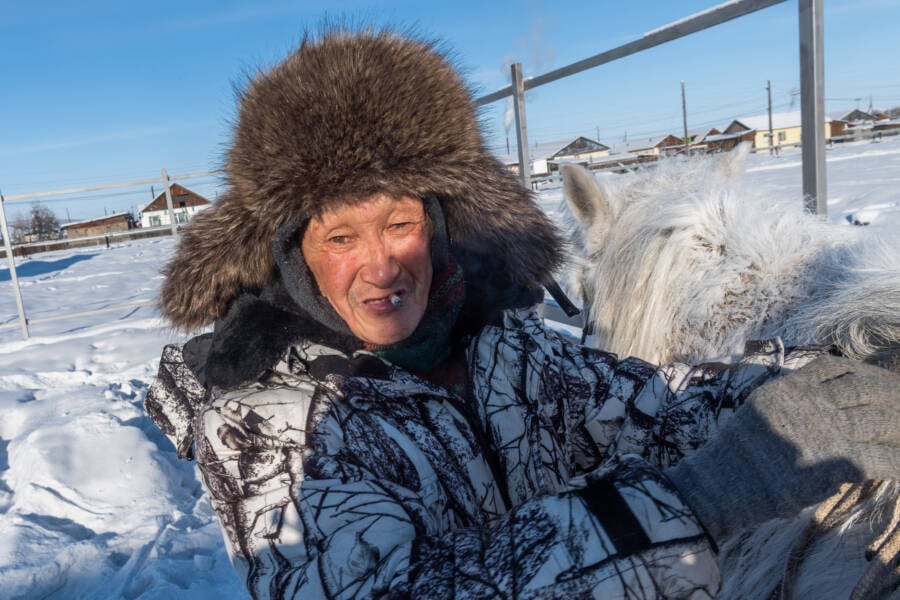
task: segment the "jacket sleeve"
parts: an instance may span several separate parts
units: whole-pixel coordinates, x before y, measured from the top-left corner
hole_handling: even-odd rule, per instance
[[[616,355],[570,342],[545,327],[533,312],[508,313],[505,343],[523,346],[526,382],[543,415],[567,442],[576,469],[589,469],[615,455],[638,454],[654,466],[667,468],[700,446],[741,406],[752,391],[769,380],[801,367],[827,351],[826,346],[785,348],[780,338],[748,342],[742,357],[733,364],[713,363],[690,365],[679,363],[657,366],[635,358],[620,359]]]
[[[702,529],[660,472],[637,457],[624,457],[573,481],[566,490],[526,501],[490,523],[453,523],[423,500],[422,490],[408,488],[372,474],[361,460],[342,455],[338,423],[317,422],[315,434],[332,437],[334,452],[311,456],[302,431],[289,415],[303,414],[304,390],[268,389],[231,392],[204,410],[197,422],[198,461],[221,522],[234,565],[254,598],[426,598],[438,600],[508,597],[527,598],[593,597],[612,598],[677,598],[712,597],[719,584],[714,554]]]

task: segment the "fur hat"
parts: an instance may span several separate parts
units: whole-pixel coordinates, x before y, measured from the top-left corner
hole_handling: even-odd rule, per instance
[[[454,247],[470,256],[482,256],[500,264],[506,280],[533,288],[549,281],[562,259],[560,233],[514,176],[486,148],[471,95],[456,69],[435,44],[388,32],[331,30],[317,37],[308,36],[294,53],[270,71],[258,74],[239,96],[238,118],[226,163],[228,189],[212,207],[196,216],[182,234],[174,257],[166,268],[159,308],[175,328],[189,330],[204,326],[225,314],[230,303],[241,293],[262,289],[275,275],[273,241],[281,224],[316,214],[330,206],[380,193],[439,198]]]

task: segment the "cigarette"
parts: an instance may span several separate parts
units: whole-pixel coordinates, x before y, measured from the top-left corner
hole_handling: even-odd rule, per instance
[[[400,307],[403,305],[403,301],[400,295],[396,293],[392,293],[389,297],[391,304],[396,307]]]

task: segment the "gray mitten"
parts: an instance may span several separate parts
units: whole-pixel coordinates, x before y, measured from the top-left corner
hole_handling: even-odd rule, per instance
[[[877,479],[897,479],[900,474],[900,376],[884,369],[841,358],[827,356],[756,390],[713,439],[695,453],[667,471],[668,476],[714,538],[720,541],[740,529],[777,517],[791,515],[834,494],[841,483]]]

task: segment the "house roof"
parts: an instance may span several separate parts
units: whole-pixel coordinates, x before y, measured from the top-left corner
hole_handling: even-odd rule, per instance
[[[772,129],[785,129],[801,126],[801,111],[797,110],[772,114]],[[740,124],[746,129],[750,130],[765,131],[769,129],[768,118],[768,114],[762,114],[735,119],[726,129],[730,128],[735,124]],[[837,119],[830,117],[826,117],[826,122],[830,122]]]
[[[745,135],[749,130],[742,131],[727,133],[719,133],[711,135],[706,136],[704,140],[705,142],[709,143],[727,140],[732,139],[738,139]]]
[[[124,219],[128,220],[129,214],[124,212],[122,213],[116,213],[102,217],[95,218],[71,222],[60,225],[61,229],[88,227],[102,225],[105,223],[118,221]]]
[[[608,146],[580,135],[578,138],[540,143],[529,146],[529,155],[532,161],[553,159],[585,153],[609,150]],[[516,149],[511,147],[510,152],[499,155],[500,160],[506,165],[518,163],[518,154]]]
[[[838,111],[832,113],[828,113],[828,117],[832,120],[838,120],[850,123],[865,121],[870,121],[870,122],[878,120],[877,111],[873,111],[871,112],[858,109]]]
[[[606,151],[610,149],[608,146],[594,140],[580,136],[553,154],[550,158],[559,158],[567,156],[572,156],[586,153]]]
[[[652,148],[662,147],[667,141],[669,146],[675,143],[682,144],[684,140],[672,134],[664,135],[646,138],[640,138],[616,144],[611,150],[611,154],[624,154]]]
[[[594,166],[607,164],[605,163],[615,164],[633,159],[641,158],[638,155],[629,153],[619,153],[593,158],[589,163]],[[564,157],[557,159],[553,159],[552,162],[556,164],[585,164],[585,159],[578,159],[574,157]]]
[[[196,206],[212,204],[211,202],[202,196],[176,183],[170,185],[170,191],[172,198],[173,208]],[[166,193],[162,192],[149,204],[142,209],[142,213],[167,210]]]
[[[717,129],[713,127],[708,128],[695,130],[689,130],[688,134],[692,140],[692,144],[700,143],[706,140],[710,136],[722,133]]]

